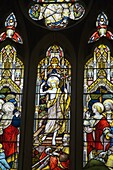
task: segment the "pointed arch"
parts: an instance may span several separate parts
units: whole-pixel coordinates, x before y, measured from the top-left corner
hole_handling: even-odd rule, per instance
[[[20,132],[21,114],[22,110],[23,90],[24,70],[24,65],[22,61],[18,58],[18,55],[15,47],[9,44],[7,44],[7,45],[1,48],[0,53],[0,111],[1,109],[0,114],[1,119],[0,124],[0,145],[2,150],[3,148],[6,159],[7,168],[18,168],[19,145],[20,139]]]
[[[107,153],[110,147],[112,147],[112,139],[109,134],[113,135],[112,134],[112,123],[113,95],[112,97],[113,89],[113,80],[112,76],[113,76],[112,72],[113,58],[111,55],[111,52],[110,47],[103,43],[98,45],[98,46],[94,48],[93,55],[86,63],[84,67],[84,84],[83,105],[83,124],[84,128],[83,133],[83,166],[85,166],[87,162],[94,158],[100,160],[101,155],[103,151],[103,153]],[[108,167],[109,165],[109,158],[106,164]],[[103,160],[104,162],[104,157]]]
[[[61,155],[65,157],[67,156],[66,161],[67,162],[69,161],[69,157],[70,151],[69,152],[70,132],[70,112],[71,90],[71,66],[67,59],[65,59],[63,49],[59,46],[55,44],[48,48],[46,55],[39,63],[37,69],[36,93],[35,100],[35,109],[34,122],[34,126],[33,130],[34,132],[33,139],[34,137],[33,148],[33,153],[35,153],[37,148],[39,151],[41,146],[42,150],[41,152],[40,150],[40,155],[39,159],[35,160],[37,156],[35,154],[32,160],[32,168],[35,169],[39,167],[39,163],[42,158],[44,153],[48,155],[48,159],[44,161],[46,161],[50,159],[49,151],[55,153],[58,149],[62,150],[62,155],[58,150],[59,159]],[[48,166],[47,164],[46,167],[51,168],[51,163],[48,162]],[[68,162],[64,167],[65,168],[69,167],[69,166]]]

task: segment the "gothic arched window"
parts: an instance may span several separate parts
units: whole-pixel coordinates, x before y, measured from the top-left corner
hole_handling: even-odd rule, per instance
[[[83,124],[84,128],[83,137],[84,142],[83,147],[83,166],[92,159],[101,161],[108,166],[110,166],[110,161],[112,154],[111,156],[110,149],[112,148],[113,144],[112,138],[113,134],[113,94],[112,96],[113,90],[113,57],[111,56],[111,52],[109,47],[108,46],[104,44],[100,44],[95,48],[93,53],[93,57],[88,60],[85,65],[84,70],[84,85],[83,106],[83,120],[84,118]],[[106,163],[105,157],[109,155],[109,158]]]
[[[2,152],[2,154],[4,161],[0,166],[0,168],[2,168],[6,167],[7,169],[12,168],[17,169],[18,167],[19,146],[20,138],[20,128],[21,118],[22,108],[23,88],[24,68],[23,62],[19,59],[17,52],[14,46],[13,46],[9,44],[5,46],[0,50],[0,152]]]
[[[69,169],[76,170],[87,169],[100,169],[96,166],[100,166],[103,170],[103,165],[107,165],[109,168],[113,168],[112,131],[112,119],[111,114],[113,111],[112,105],[113,83],[113,68],[112,64],[113,48],[113,0],[100,0],[98,1],[90,0],[13,0],[3,0],[0,5],[0,83],[0,104],[1,110],[0,123],[5,126],[0,126],[0,165],[0,169],[4,169],[3,159],[1,159],[2,150],[5,154],[5,162],[9,165],[6,169],[30,170],[33,169],[65,169],[70,163]],[[15,128],[14,136],[8,139],[2,135],[6,130],[5,123],[12,123],[8,126]],[[97,128],[97,122],[100,123],[100,118],[104,118],[103,131]],[[8,119],[4,120],[7,115],[7,109],[10,109],[8,116],[13,112],[13,116]],[[7,103],[13,106],[6,109]],[[97,138],[97,132],[101,133],[100,138]],[[92,167],[95,162],[101,163]],[[97,110],[99,116],[96,122]],[[11,149],[6,149],[6,144],[9,148],[9,144]],[[106,109],[110,108],[108,115]],[[7,151],[11,151],[9,157]],[[24,78],[24,90],[23,87],[23,76]],[[68,144],[70,138],[69,146],[63,146]],[[54,114],[58,112],[58,115]],[[91,52],[93,48],[93,53]],[[51,118],[51,113],[53,117]]]
[[[56,45],[53,45],[48,48],[46,55],[39,63],[37,69],[36,93],[35,100],[34,128],[33,131],[34,131],[33,140],[33,148],[32,169],[43,168],[41,169],[46,168],[51,169],[52,164],[52,160],[53,162],[55,158],[50,156],[56,154],[61,159],[61,166],[65,168],[69,168],[69,162],[68,164],[70,151],[69,152],[70,140],[70,111],[71,89],[71,66],[69,62],[65,57],[63,50],[60,46]],[[66,162],[66,164],[62,164],[63,156]],[[42,165],[41,162],[43,162],[44,163]],[[45,166],[44,162],[46,162]]]

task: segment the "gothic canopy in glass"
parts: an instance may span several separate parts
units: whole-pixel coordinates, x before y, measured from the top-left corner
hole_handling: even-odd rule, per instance
[[[89,163],[94,163],[95,160],[99,160],[100,164],[104,164],[109,167],[112,167],[112,159],[113,153],[112,155],[113,141],[113,57],[112,57],[110,48],[106,45],[105,44],[101,44],[95,48],[93,54],[92,58],[89,59],[86,63],[84,69],[84,84],[83,105],[83,166],[87,167]]]
[[[0,165],[0,169],[14,169],[16,170],[18,167],[19,145],[20,141],[20,130],[21,116],[22,110],[23,90],[24,69],[24,67],[23,63],[18,57],[17,52],[15,48],[9,44],[5,46],[0,50],[0,152],[2,160],[1,161]]]
[[[33,137],[32,164],[32,168],[33,170],[40,169],[53,169],[55,168],[58,161],[59,159],[59,169],[61,166],[64,170],[69,168],[69,161],[70,149],[69,151],[70,143],[70,116],[71,112],[70,108],[71,96],[71,66],[68,60],[65,58],[63,50],[60,46],[56,45],[53,45],[47,49],[46,55],[39,63],[37,69],[36,93],[35,98],[35,112],[34,116]]]

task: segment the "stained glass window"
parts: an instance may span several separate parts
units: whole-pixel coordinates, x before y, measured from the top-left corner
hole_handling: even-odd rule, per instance
[[[82,18],[84,16],[85,12],[85,6],[81,2],[73,0],[67,1],[69,0],[50,0],[52,1],[44,0],[36,0],[31,6],[30,4],[29,13],[28,11],[30,18],[31,18],[36,21],[43,20],[44,20],[46,27],[50,29],[58,30],[62,28],[64,28],[68,25],[69,21],[69,19],[72,20],[78,20]]]
[[[7,45],[1,49],[0,54],[0,157],[3,157],[0,161],[0,168],[3,169],[17,169],[18,165],[19,144],[20,136],[20,124],[21,120],[22,104],[23,83],[24,70],[24,66],[21,60],[18,58],[17,53],[15,47],[14,47],[10,45]]]
[[[86,63],[84,69],[84,85],[83,106],[83,141],[83,166],[84,166],[88,167],[88,163],[93,164],[95,160],[100,161],[101,161],[101,164],[104,164],[109,167],[112,167],[112,159],[113,137],[113,57],[111,56],[111,52],[109,47],[108,46],[104,44],[100,44],[99,46],[94,49],[93,57],[89,59]]]
[[[46,56],[39,63],[37,69],[36,93],[35,103],[34,126],[33,132],[34,132],[33,138],[32,163],[32,169],[50,169],[53,167],[61,167],[65,169],[69,167],[69,157],[70,151],[69,153],[70,135],[70,111],[71,89],[71,66],[68,60],[65,58],[63,50],[60,46],[56,45],[52,45],[54,46],[49,47],[46,53]],[[58,159],[60,163],[58,166]]]
[[[6,38],[9,38],[14,41],[18,43],[23,44],[23,41],[21,37],[15,30],[17,26],[17,21],[15,16],[13,12],[6,18],[5,25],[5,29],[6,29],[4,33],[3,31],[0,35],[0,42],[6,40]]]
[[[109,39],[113,40],[113,36],[112,32],[107,29],[109,21],[108,22],[108,18],[107,15],[103,12],[102,12],[98,15],[96,23],[97,31],[93,33],[93,34],[89,39],[88,43],[90,43],[94,42],[98,40],[102,37],[105,37]]]

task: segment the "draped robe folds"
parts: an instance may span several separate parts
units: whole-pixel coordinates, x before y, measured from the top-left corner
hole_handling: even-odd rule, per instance
[[[106,130],[110,132],[110,126],[108,122],[105,117],[103,117],[98,121],[97,119],[97,122],[94,127],[95,129],[94,131],[88,134],[87,132],[87,136],[88,150],[88,155],[91,151],[91,150],[95,149],[97,151],[101,150],[103,151],[107,151],[109,149],[110,145],[110,140],[107,140],[106,137],[105,130],[108,129]]]
[[[52,155],[51,157],[50,155],[50,159],[48,164],[50,168],[50,170],[58,170],[69,169],[69,159],[68,159],[65,161],[59,162],[59,158],[55,156]],[[39,159],[40,160],[41,160],[48,155],[43,151]],[[43,164],[42,162],[41,164]]]
[[[56,131],[61,127],[60,124],[61,126],[63,122],[62,118],[63,120],[63,116],[60,105],[61,92],[59,88],[56,93],[56,97],[53,99],[49,100],[47,104],[48,108],[48,118],[47,123],[45,127],[45,133],[52,133]]]
[[[0,143],[2,143],[3,147],[6,157],[7,157],[15,153],[16,153],[17,149],[17,136],[19,133],[19,132],[18,128],[13,126],[13,125],[10,124],[8,127],[3,130],[3,134],[1,135],[0,136]]]

